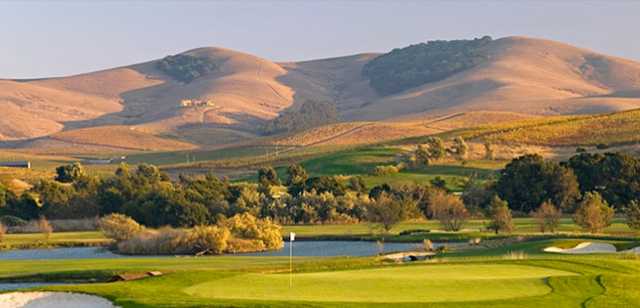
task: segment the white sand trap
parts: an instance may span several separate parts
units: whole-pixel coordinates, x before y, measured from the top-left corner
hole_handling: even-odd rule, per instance
[[[90,308],[114,308],[119,307],[114,305],[109,301],[101,297],[84,294],[61,292],[13,292],[11,293],[0,294],[0,308]]]
[[[603,253],[616,253],[617,251],[615,246],[611,244],[607,243],[600,243],[584,242],[579,244],[575,248],[564,249],[556,247],[548,247],[543,250],[546,252],[560,253],[569,254],[580,254]]]
[[[640,254],[640,246],[638,247],[637,247],[630,249],[622,251],[622,253],[631,253]]]

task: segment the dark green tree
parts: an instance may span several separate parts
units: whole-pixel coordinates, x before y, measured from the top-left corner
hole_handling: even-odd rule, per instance
[[[76,162],[71,164],[60,166],[56,168],[56,175],[55,180],[59,182],[68,183],[73,182],[87,175],[83,166],[78,162]]]

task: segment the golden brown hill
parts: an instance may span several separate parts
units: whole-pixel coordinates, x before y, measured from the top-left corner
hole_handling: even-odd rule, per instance
[[[429,83],[392,95],[380,96],[362,74],[363,66],[378,55],[368,54],[300,62],[275,63],[252,55],[221,48],[201,48],[188,51],[183,54],[206,59],[216,64],[217,70],[187,83],[179,82],[156,68],[156,60],[135,65],[68,77],[25,81],[0,81],[0,100],[6,115],[0,119],[0,140],[19,140],[53,135],[58,133],[87,134],[86,139],[91,141],[93,132],[89,128],[112,126],[127,128],[113,130],[111,137],[101,141],[100,147],[154,149],[183,147],[160,143],[157,147],[149,145],[149,136],[171,135],[206,146],[218,146],[255,139],[260,133],[264,121],[272,119],[288,108],[295,108],[304,100],[311,99],[335,102],[342,121],[374,123],[364,127],[354,127],[363,123],[344,124],[307,131],[286,143],[312,144],[319,142],[324,144],[372,141],[426,133],[434,129],[423,124],[458,114],[467,114],[439,124],[456,128],[475,125],[464,121],[478,122],[483,112],[495,118],[496,112],[517,113],[525,117],[533,115],[579,114],[625,110],[640,107],[640,63],[610,56],[552,41],[519,37],[508,37],[490,42],[485,48],[489,56],[486,62],[437,82]],[[131,138],[129,126],[146,136],[144,147],[129,143],[140,138]]]

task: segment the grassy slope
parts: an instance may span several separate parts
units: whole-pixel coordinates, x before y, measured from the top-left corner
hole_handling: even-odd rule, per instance
[[[636,109],[617,113],[586,116],[570,116],[530,119],[499,124],[483,126],[458,132],[461,135],[469,139],[479,139],[496,143],[541,145],[550,146],[573,146],[578,145],[593,146],[598,144],[617,145],[635,143],[640,142],[640,135],[637,134],[637,130],[640,125],[640,110]]]

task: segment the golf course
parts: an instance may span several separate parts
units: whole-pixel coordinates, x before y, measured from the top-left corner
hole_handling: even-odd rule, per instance
[[[336,256],[330,257],[296,256],[297,246],[330,236],[352,238],[356,235],[367,237],[365,225],[338,225],[312,226],[305,233],[305,226],[285,226],[285,230],[294,230],[311,241],[294,242],[291,272],[289,257],[228,255],[216,256],[157,256],[153,257],[111,256],[28,260],[5,259],[10,251],[0,252],[0,288],[19,282],[41,283],[30,290],[69,292],[91,294],[110,300],[114,305],[124,307],[257,307],[265,306],[288,307],[342,306],[351,307],[387,306],[412,307],[531,307],[543,305],[563,307],[631,307],[638,303],[640,291],[640,255],[625,251],[640,246],[622,225],[609,227],[600,235],[586,236],[566,231],[551,235],[531,231],[529,219],[515,218],[516,228],[509,237],[497,237],[472,227],[459,233],[457,237],[444,237],[445,233],[435,230],[422,237],[444,239],[450,248],[424,261],[401,262],[385,259],[386,250],[377,256]],[[609,243],[622,252],[576,254],[548,253],[543,250],[548,247],[570,248],[586,242]],[[91,243],[108,240],[98,232],[55,233],[49,240],[49,251],[65,250],[55,243],[62,241]],[[385,237],[390,241],[407,241],[398,234],[405,230],[437,226],[432,222],[414,222],[401,223]],[[129,281],[108,282],[114,275],[161,271],[161,276]],[[48,246],[37,234],[8,235],[9,242],[15,242],[17,237],[22,245],[37,242],[42,246]],[[458,239],[480,236],[484,239],[479,245],[468,245]],[[565,219],[560,229],[571,230],[577,227]],[[336,241],[335,245],[354,245],[360,242]],[[482,225],[481,220],[470,225]]]

